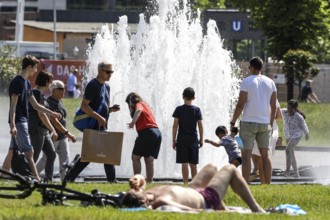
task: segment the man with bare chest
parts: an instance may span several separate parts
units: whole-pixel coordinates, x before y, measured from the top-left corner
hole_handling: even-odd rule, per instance
[[[129,182],[131,189],[125,196],[122,204],[127,207],[137,207],[142,206],[154,209],[164,205],[169,205],[188,211],[201,211],[205,209],[224,210],[228,210],[223,202],[223,198],[229,185],[231,186],[234,192],[238,194],[253,212],[265,212],[255,200],[247,184],[235,166],[231,165],[227,165],[218,171],[214,165],[208,164],[194,177],[188,187],[169,185],[162,185],[153,187],[145,191],[145,182],[144,177],[140,175],[136,175],[130,178]]]

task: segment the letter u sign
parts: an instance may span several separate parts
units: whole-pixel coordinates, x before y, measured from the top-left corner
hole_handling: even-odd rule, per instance
[[[242,27],[241,21],[233,21],[232,26],[233,31],[241,31]]]

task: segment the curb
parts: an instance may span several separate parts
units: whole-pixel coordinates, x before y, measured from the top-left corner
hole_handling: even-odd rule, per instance
[[[318,152],[330,152],[330,147],[318,147],[314,146],[316,147],[304,146],[298,146],[294,149],[297,151],[301,151]],[[286,146],[276,146],[275,150],[285,150],[286,148]]]

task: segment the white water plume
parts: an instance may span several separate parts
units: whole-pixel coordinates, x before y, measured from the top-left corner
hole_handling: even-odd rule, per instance
[[[132,33],[128,26],[126,15],[119,18],[118,29],[104,25],[96,37],[94,46],[87,51],[88,61],[88,69],[85,76],[87,81],[96,76],[97,72],[97,64],[101,61],[106,60],[112,63],[115,71],[110,80],[112,104],[120,104],[122,111],[110,114],[109,130],[125,132],[122,156],[122,163],[117,170],[117,177],[127,177],[133,174],[131,158],[131,154],[137,134],[135,130],[129,130],[126,124],[132,121],[125,100],[129,92],[136,92],[151,106],[162,134],[163,139],[159,156],[155,163],[155,178],[165,178],[181,177],[181,166],[174,161],[176,153],[172,148],[172,125],[173,121],[172,114],[176,106],[183,104],[182,93],[185,87],[194,87],[196,94],[196,98],[193,103],[201,108],[204,128],[204,138],[216,139],[214,132],[215,128],[220,125],[228,126],[233,108],[238,95],[240,81],[236,74],[238,68],[232,57],[231,52],[223,48],[223,42],[214,21],[208,21],[207,32],[204,36],[199,16],[194,19],[186,1],[180,7],[176,0],[158,0],[159,11],[158,15],[151,16],[148,23],[145,19],[145,15],[141,14],[136,33]],[[210,162],[215,163],[220,167],[229,162],[224,149],[207,145],[200,149],[200,161],[199,168]]]

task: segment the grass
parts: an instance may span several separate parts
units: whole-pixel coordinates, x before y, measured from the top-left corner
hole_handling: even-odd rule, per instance
[[[97,207],[83,207],[78,204],[74,204],[74,206],[41,206],[41,196],[38,192],[34,192],[31,196],[23,200],[0,199],[0,219],[46,219],[50,220],[55,219],[111,219],[169,219],[193,219],[197,220],[206,219],[210,220],[215,219],[229,220],[238,219],[242,220],[257,219],[292,219],[292,217],[284,214],[271,214],[267,215],[251,214],[223,213],[208,213],[204,212],[199,214],[189,214],[167,213],[153,211],[131,212],[124,212],[108,207],[103,208]],[[306,211],[308,215],[295,217],[295,219],[327,219],[330,214],[329,203],[330,205],[330,186],[314,185],[250,185],[251,189],[256,199],[262,206],[267,208],[271,207],[275,207],[281,204],[296,204]],[[127,184],[86,183],[71,183],[67,187],[84,192],[89,192],[96,188],[103,192],[110,193],[114,193],[127,190],[128,186]],[[247,207],[236,194],[235,195],[230,189],[224,199],[226,205]]]

